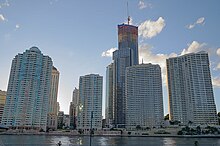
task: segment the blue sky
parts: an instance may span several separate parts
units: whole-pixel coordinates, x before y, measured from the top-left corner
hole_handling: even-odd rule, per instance
[[[0,89],[6,91],[12,59],[16,54],[21,53],[33,46],[38,46],[42,53],[51,57],[55,66],[60,72],[60,79],[58,100],[62,110],[68,113],[69,105],[74,87],[78,87],[79,76],[93,73],[97,73],[103,76],[105,85],[105,71],[106,67],[111,61],[111,52],[117,48],[117,25],[126,22],[127,15],[126,6],[129,1],[129,14],[132,19],[132,24],[139,26],[139,56],[146,63],[150,62],[160,64],[162,69],[163,74],[164,110],[168,114],[168,100],[166,82],[165,58],[172,57],[191,52],[197,52],[201,50],[208,51],[210,56],[212,78],[214,87],[215,101],[217,106],[217,110],[220,111],[220,101],[219,97],[220,91],[220,43],[219,39],[220,33],[220,21],[219,17],[220,11],[219,7],[220,1],[216,0],[209,1],[207,0],[155,0],[87,0],[83,1],[79,0],[22,0],[18,1],[12,0],[0,0]]]

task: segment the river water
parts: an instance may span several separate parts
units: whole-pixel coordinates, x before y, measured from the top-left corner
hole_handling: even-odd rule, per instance
[[[195,141],[198,141],[198,146],[220,146],[220,139],[216,138],[183,138],[161,137],[92,137],[91,140],[91,146],[195,146]],[[82,137],[76,136],[46,136],[40,135],[42,136],[36,135],[0,135],[0,146],[56,146],[56,144],[60,141],[62,142],[62,146],[90,146],[90,137],[86,136]]]

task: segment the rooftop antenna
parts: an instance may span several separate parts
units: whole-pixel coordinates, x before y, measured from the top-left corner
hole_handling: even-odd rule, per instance
[[[127,13],[128,19],[127,17],[128,23],[129,26],[130,19],[128,7],[128,0],[127,2]]]

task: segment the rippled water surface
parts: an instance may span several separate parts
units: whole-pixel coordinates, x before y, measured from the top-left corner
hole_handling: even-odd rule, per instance
[[[165,138],[161,137],[92,137],[91,140],[91,145],[94,146],[147,146],[194,146],[195,141],[198,141],[199,145],[197,146],[220,146],[220,139],[216,138],[173,138],[169,137]],[[60,141],[62,142],[62,146],[90,146],[90,137],[86,136],[82,137],[76,136],[49,136],[29,135],[0,135],[0,146],[54,146]]]

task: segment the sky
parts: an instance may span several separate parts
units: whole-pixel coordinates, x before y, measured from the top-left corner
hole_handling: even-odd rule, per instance
[[[139,59],[147,63],[159,64],[162,70],[163,90],[164,114],[168,113],[168,100],[166,80],[166,73],[165,62],[167,58],[203,50],[209,52],[210,63],[210,67],[217,111],[220,112],[220,39],[220,21],[219,17],[220,11],[219,6],[220,0],[177,0],[108,0],[18,0],[0,0],[0,90],[7,90],[7,87],[12,60],[18,53],[22,53],[33,46],[38,47],[44,55],[48,55],[52,58],[54,66],[59,70],[60,76],[58,96],[58,100],[61,110],[68,114],[70,101],[72,100],[72,93],[74,88],[78,86],[80,76],[93,73],[99,74],[103,77],[103,117],[104,115],[105,89],[105,78],[106,66],[112,62],[112,52],[117,49],[117,24],[126,23],[128,13],[131,16],[131,24],[139,27]],[[128,12],[127,11],[127,1],[128,3]]]

